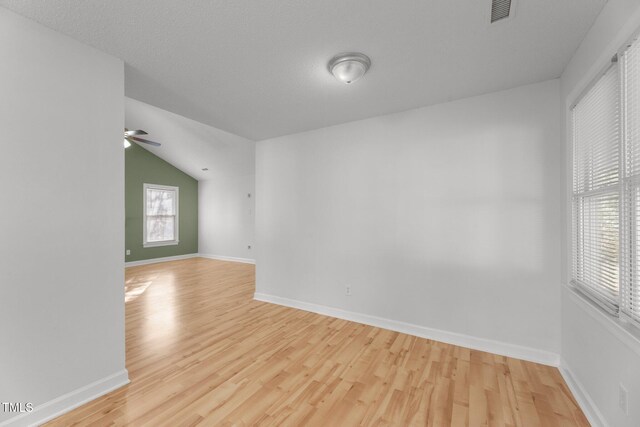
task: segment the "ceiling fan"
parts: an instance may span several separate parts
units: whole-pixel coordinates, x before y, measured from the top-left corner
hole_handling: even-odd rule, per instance
[[[132,142],[138,142],[148,144],[154,146],[161,146],[161,144],[156,142],[141,138],[137,137],[139,135],[147,135],[147,132],[143,130],[128,130],[126,127],[124,130],[124,147],[127,148],[131,145]]]

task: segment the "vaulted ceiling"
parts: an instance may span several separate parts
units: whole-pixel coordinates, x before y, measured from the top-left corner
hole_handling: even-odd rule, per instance
[[[124,60],[127,96],[215,127],[255,140],[293,133],[503,89],[558,77],[603,6],[605,0],[514,0],[514,16],[503,22],[489,24],[491,0],[215,0],[203,1],[151,0],[0,0],[1,5]],[[363,79],[351,85],[340,84],[327,72],[327,62],[333,55],[345,51],[361,51],[372,57],[372,68]]]
[[[158,156],[199,181],[206,180],[219,180],[233,176],[250,175],[254,173],[254,151],[255,142],[150,105],[130,98],[125,98],[125,126],[130,129],[140,129],[150,132],[145,138],[161,143],[160,147],[143,144],[138,145]]]

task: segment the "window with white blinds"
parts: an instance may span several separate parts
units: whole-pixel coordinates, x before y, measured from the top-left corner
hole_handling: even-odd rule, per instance
[[[144,192],[144,209],[143,232],[144,236],[143,247],[173,245],[178,244],[178,199],[179,187],[164,186],[149,184],[144,184],[143,188]]]
[[[640,326],[640,241],[638,237],[640,230],[640,41],[636,38],[622,50],[610,68],[596,80],[571,110],[573,155],[573,227],[572,246],[573,258],[572,283],[613,315],[620,315]]]
[[[640,267],[640,242],[637,237],[640,225],[640,217],[638,213],[640,209],[640,40],[635,40],[622,54],[620,58],[622,89],[622,109],[623,113],[622,140],[623,161],[622,166],[622,233],[621,256],[622,261],[621,270],[622,274],[621,287],[621,311],[636,322],[640,322],[640,278],[638,274]]]
[[[619,86],[618,69],[614,64],[584,95],[572,110],[573,146],[573,244],[574,251],[573,270],[573,283],[613,314],[618,313],[619,299],[619,198],[620,190],[619,155],[620,151],[619,132]]]

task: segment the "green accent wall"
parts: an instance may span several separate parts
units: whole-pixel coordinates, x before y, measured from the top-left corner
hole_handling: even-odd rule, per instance
[[[125,254],[127,249],[131,251],[129,255],[124,257],[126,262],[196,253],[198,252],[198,181],[157,156],[133,143],[129,148],[125,149],[125,211],[126,215],[125,230]],[[173,186],[179,187],[179,245],[143,248],[143,183]]]

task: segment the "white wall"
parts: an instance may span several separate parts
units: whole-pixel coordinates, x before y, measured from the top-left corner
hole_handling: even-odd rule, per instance
[[[631,328],[622,328],[612,323],[608,315],[568,288],[563,289],[562,320],[562,370],[568,382],[577,384],[573,389],[575,395],[594,427],[604,425],[619,427],[636,427],[640,425],[640,342],[637,335],[630,333]],[[628,415],[619,409],[619,384],[623,384],[628,393]]]
[[[558,183],[562,178],[559,80],[554,80],[487,95],[258,142],[256,150],[256,207],[257,291],[261,298],[278,297],[326,306],[482,339],[485,348],[503,353],[522,345],[522,356],[552,362],[560,351],[560,245],[562,188]],[[345,285],[351,285],[353,296],[345,296]]]
[[[255,174],[232,175],[218,179],[199,182],[199,252],[203,255],[222,257],[237,258],[245,260],[254,260],[254,244]]]
[[[122,142],[124,79],[121,61],[43,27],[0,7],[0,182],[4,183],[0,213],[0,401],[33,403],[37,411],[15,423],[21,425],[39,420],[81,400],[128,381],[125,368],[123,248],[124,240],[124,156]],[[0,423],[15,415],[0,410]],[[73,392],[96,381],[92,386],[77,394]]]
[[[576,396],[582,395],[581,403],[593,425],[626,426],[640,426],[640,333],[637,338],[628,333],[622,326],[567,288],[562,292],[562,368],[566,376],[576,384]],[[568,124],[568,112],[570,106],[584,89],[609,62],[618,49],[640,28],[640,3],[636,0],[609,0],[596,21],[566,68],[561,79],[564,122]],[[565,286],[570,280],[570,272],[571,176],[569,127],[565,127],[565,158],[566,164],[564,213],[563,218],[563,270],[562,279]],[[629,414],[625,415],[619,408],[618,396],[620,382],[629,390]]]

